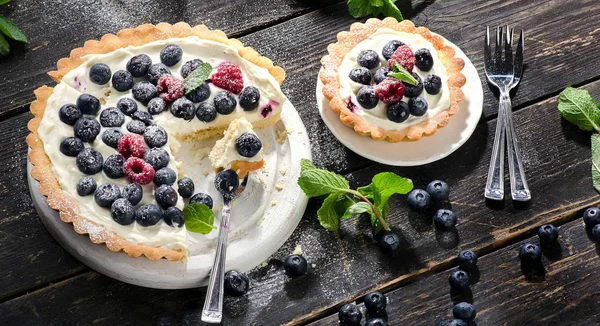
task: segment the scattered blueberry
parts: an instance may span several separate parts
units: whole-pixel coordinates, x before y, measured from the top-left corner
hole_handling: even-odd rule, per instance
[[[174,184],[176,180],[177,177],[175,171],[170,168],[166,167],[157,170],[156,171],[154,175],[154,182],[156,186],[164,185],[168,185],[170,186]]]
[[[111,74],[111,70],[109,66],[105,64],[101,63],[96,63],[90,68],[89,73],[89,77],[92,82],[99,85],[103,85],[107,83],[110,79]]]
[[[203,193],[197,193],[190,198],[189,203],[190,204],[198,203],[206,205],[208,208],[212,209],[213,207],[213,200],[210,195]]]
[[[385,44],[382,50],[382,54],[385,59],[389,60],[397,49],[399,47],[403,45],[405,45],[406,44],[397,40],[392,40]]]
[[[598,224],[600,224],[600,209],[596,207],[591,207],[587,209],[586,209],[583,214],[583,220],[587,227],[591,228],[592,227]]]
[[[132,224],[135,220],[135,208],[127,199],[123,198],[118,198],[112,203],[111,208],[111,216],[115,222],[121,225],[128,225]]]
[[[185,120],[189,120],[193,119],[195,112],[195,106],[191,101],[183,97],[176,100],[173,103],[170,108],[170,111],[172,115],[178,118],[181,118]]]
[[[136,101],[131,98],[127,97],[123,97],[118,100],[116,106],[124,115],[130,116],[135,112],[138,110],[137,104]]]
[[[224,276],[224,290],[227,295],[237,297],[244,295],[248,291],[249,287],[249,281],[245,274],[235,270],[231,270],[226,272]]]
[[[176,64],[181,60],[183,52],[181,48],[178,45],[170,44],[166,46],[160,51],[160,59],[163,64],[170,67]]]
[[[74,125],[78,119],[82,117],[82,113],[81,112],[77,107],[76,105],[72,104],[65,104],[60,108],[59,113],[59,117],[61,121],[69,125]]]
[[[161,220],[162,216],[162,212],[160,207],[154,204],[145,204],[137,209],[135,213],[135,218],[138,223],[142,226],[146,227],[155,225]]]
[[[149,69],[152,64],[152,60],[148,55],[144,54],[140,54],[133,57],[127,62],[126,67],[127,71],[129,71],[133,77],[143,77],[147,75]]]
[[[167,110],[167,104],[163,99],[159,97],[155,97],[148,102],[147,106],[147,110],[150,114],[155,115],[159,114]]]
[[[125,157],[120,154],[113,154],[108,156],[103,165],[103,170],[107,177],[114,179],[120,178],[124,176],[123,170],[123,166],[125,162]]]
[[[131,120],[126,126],[128,131],[133,133],[143,135],[144,131],[145,133],[146,126],[144,123],[138,120]]]
[[[160,126],[156,125],[152,125],[147,127],[143,135],[145,140],[149,147],[153,148],[154,147],[161,147],[165,145],[168,141],[168,137],[166,131]]]
[[[364,86],[359,89],[356,96],[358,102],[363,108],[367,109],[371,109],[378,105],[379,100],[376,95],[375,92],[375,88],[371,86]]]
[[[418,97],[414,97],[409,100],[408,104],[411,115],[418,116],[424,116],[428,109],[428,103],[423,97],[419,96]]]
[[[452,272],[449,278],[449,283],[450,285],[452,290],[461,292],[466,290],[469,288],[470,282],[469,274],[462,270],[457,270],[453,272]]]
[[[74,137],[67,137],[62,140],[59,147],[61,152],[65,155],[73,157],[77,156],[85,147],[84,144],[81,139]]]
[[[133,86],[134,83],[132,74],[128,71],[124,70],[118,70],[113,74],[112,79],[112,85],[116,90],[120,92],[124,92],[130,90]]]
[[[151,83],[155,85],[157,84],[159,78],[163,75],[167,74],[171,74],[171,72],[167,66],[161,63],[157,63],[151,65],[148,70],[148,75],[150,82]]]
[[[538,245],[530,243],[526,243],[520,247],[519,256],[521,260],[521,261],[529,263],[533,262],[537,262],[541,260],[542,254],[541,248]]]
[[[184,216],[182,211],[178,208],[174,206],[171,206],[166,209],[163,214],[163,218],[166,224],[170,226],[181,227],[183,227],[184,223]]]
[[[424,87],[427,93],[434,95],[438,94],[440,91],[442,86],[442,82],[440,77],[434,74],[429,74],[425,79],[424,83]]]
[[[106,183],[97,187],[94,196],[95,201],[99,206],[109,208],[120,196],[120,191],[118,186],[114,184]]]
[[[597,224],[592,228],[591,233],[592,239],[597,242],[600,242],[600,224]]]
[[[385,66],[376,70],[376,71],[373,78],[376,85],[380,83],[387,78],[387,76],[389,72],[389,67]]]
[[[377,242],[379,247],[382,252],[386,253],[390,253],[398,249],[400,244],[400,240],[399,235],[393,232],[389,231],[381,231],[377,236]]]
[[[143,111],[136,111],[130,116],[135,120],[137,120],[142,122],[147,126],[149,126],[153,124],[153,117],[149,112]]]
[[[286,257],[284,261],[284,268],[287,274],[291,277],[298,277],[303,275],[307,273],[308,265],[306,259],[302,256],[297,254],[293,254]]]
[[[434,180],[427,185],[426,190],[434,201],[439,202],[445,201],[449,199],[449,188],[448,184],[443,181],[439,180]]]
[[[386,321],[384,319],[380,318],[372,318],[368,320],[367,320],[365,324],[365,326],[386,326],[388,325]]]
[[[102,127],[118,127],[122,126],[125,120],[124,114],[118,109],[112,107],[103,110],[100,114],[99,120]]]
[[[92,115],[96,115],[100,109],[100,101],[94,96],[86,93],[79,96],[76,102],[76,107],[80,110],[82,114]]]
[[[451,229],[455,227],[457,222],[457,218],[454,212],[450,210],[446,209],[438,209],[433,217],[433,221],[436,228],[440,230],[447,230]]]
[[[559,234],[558,230],[554,225],[550,224],[548,224],[541,226],[538,230],[538,235],[540,239],[540,243],[545,244],[550,244],[555,243],[558,239]]]
[[[187,94],[185,96],[187,99],[195,103],[203,102],[204,101],[210,97],[211,92],[208,83],[204,83],[202,86],[198,87]]]
[[[356,67],[351,70],[349,74],[349,78],[354,82],[366,85],[370,85],[372,76],[370,70],[366,68],[362,67]]]
[[[195,188],[195,187],[194,183],[192,179],[188,177],[185,177],[177,181],[179,195],[184,198],[189,198],[193,195]]]
[[[469,250],[462,250],[458,255],[457,259],[458,263],[460,269],[468,271],[473,269],[476,265],[478,260],[477,256],[473,251]]]
[[[148,82],[144,81],[140,81],[133,85],[132,94],[135,99],[145,104],[146,104],[153,98],[157,97],[158,95],[157,91],[156,86]]]
[[[255,110],[258,106],[260,98],[260,92],[256,87],[252,86],[248,86],[243,89],[239,96],[239,103],[244,111],[251,111]]]
[[[118,142],[123,135],[122,134],[120,130],[115,128],[109,128],[104,131],[101,136],[102,141],[108,146],[116,149],[118,145]]]
[[[419,49],[414,53],[416,61],[415,62],[415,66],[421,70],[426,72],[430,71],[433,66],[434,63],[433,58],[429,50],[425,48],[420,48],[422,49]]]
[[[80,139],[84,142],[93,142],[98,135],[100,131],[101,127],[100,123],[96,119],[89,117],[84,116],[77,121],[74,126],[74,135]]]
[[[90,195],[96,191],[97,185],[95,179],[89,176],[85,176],[87,177],[80,178],[78,181],[76,188],[77,192],[79,196],[85,196]]]
[[[364,303],[365,307],[369,313],[373,315],[379,313],[385,309],[387,304],[387,297],[378,291],[376,291],[367,294],[364,299]]]
[[[262,143],[258,137],[254,134],[250,133],[244,133],[238,137],[235,142],[236,149],[239,155],[250,158],[256,156],[262,148]]]
[[[362,318],[362,314],[360,311],[359,307],[353,304],[344,304],[340,309],[338,315],[339,320],[342,325],[351,326],[359,326]]]
[[[79,170],[85,174],[92,175],[102,171],[103,159],[102,154],[94,148],[86,148],[77,154],[76,160],[76,164]]]
[[[408,83],[404,82],[403,82],[405,89],[405,91],[404,96],[409,97],[414,97],[418,96],[423,92],[424,86],[421,78],[416,72],[412,72],[412,76],[417,80],[418,84],[416,85],[412,85]]]
[[[230,114],[235,110],[237,103],[235,96],[231,92],[227,91],[222,91],[217,94],[213,100],[216,111],[221,114],[225,115]]]
[[[372,69],[376,68],[379,64],[380,63],[378,53],[372,50],[366,50],[361,52],[360,52],[357,57],[357,61],[359,65],[368,69]]]
[[[236,172],[230,169],[226,169],[228,170],[223,170],[217,173],[215,177],[215,182],[214,180],[215,187],[220,193],[224,194],[231,194],[235,192],[239,186],[239,178]]]
[[[214,105],[210,103],[206,102],[202,102],[198,107],[196,111],[196,115],[200,121],[207,122],[211,122],[215,120],[217,116],[217,111]]]
[[[466,302],[460,302],[453,307],[453,316],[458,319],[460,319],[466,322],[470,322],[474,320],[476,316],[476,310],[474,306]]]
[[[454,319],[455,320],[448,321],[450,322],[445,325],[449,326],[468,326],[468,324],[462,320],[458,319]]]
[[[123,188],[121,192],[121,197],[127,199],[132,205],[136,205],[142,200],[143,196],[143,190],[140,184],[134,183],[130,183],[123,187]]]
[[[144,156],[144,160],[152,166],[156,170],[166,167],[169,163],[170,157],[167,151],[161,148],[151,148],[145,152]]]
[[[421,189],[413,189],[408,195],[408,206],[413,210],[418,212],[422,212],[426,210],[430,206],[431,202],[431,198],[429,194],[425,191]]]
[[[165,209],[172,206],[175,206],[178,198],[177,193],[172,187],[166,184],[162,184],[156,188],[154,192],[155,199],[158,205]]]
[[[410,114],[410,110],[408,104],[405,102],[401,101],[399,102],[387,105],[386,110],[386,114],[389,120],[398,123],[404,122],[409,118]]]
[[[180,72],[182,77],[185,79],[188,75],[203,63],[203,61],[199,59],[195,59],[188,61],[182,65]]]

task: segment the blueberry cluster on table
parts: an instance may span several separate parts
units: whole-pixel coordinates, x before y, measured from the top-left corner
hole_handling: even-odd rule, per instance
[[[379,291],[373,291],[364,296],[364,305],[368,318],[364,326],[387,326],[388,324],[386,320],[387,316],[385,309],[387,305],[387,297]],[[360,326],[363,315],[359,306],[350,303],[342,306],[337,314],[341,325],[346,326]]]
[[[389,120],[398,123],[406,121],[411,115],[419,117],[425,115],[428,109],[428,104],[425,98],[420,96],[424,90],[429,94],[434,95],[439,94],[443,85],[440,77],[434,74],[429,74],[424,80],[413,70],[415,66],[421,71],[428,72],[433,68],[434,60],[430,51],[424,47],[413,52],[409,46],[398,40],[391,40],[383,47],[381,55],[387,61],[387,65],[381,66],[379,54],[372,50],[366,50],[359,53],[357,57],[358,67],[352,69],[349,74],[349,78],[354,82],[364,85],[359,88],[356,94],[356,98],[360,106],[367,110],[373,109],[381,101],[386,104],[386,114]],[[394,63],[398,64],[413,76],[419,84],[413,85],[387,75],[393,72]],[[355,110],[355,104],[349,99],[348,109]],[[404,96],[409,97],[408,102],[403,101]]]

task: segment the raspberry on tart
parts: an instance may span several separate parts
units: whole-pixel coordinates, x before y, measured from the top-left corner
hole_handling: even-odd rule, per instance
[[[440,127],[447,125],[451,116],[459,110],[458,104],[464,97],[461,87],[465,84],[466,78],[461,72],[465,62],[455,56],[455,51],[441,36],[431,33],[426,27],[415,27],[413,23],[407,20],[400,22],[390,17],[383,20],[370,19],[364,24],[353,24],[349,32],[340,32],[337,43],[329,45],[329,54],[322,58],[322,70],[319,77],[323,84],[322,94],[329,100],[329,107],[338,114],[341,121],[356,132],[374,139],[395,142],[405,140],[418,140],[425,135],[432,135]]]

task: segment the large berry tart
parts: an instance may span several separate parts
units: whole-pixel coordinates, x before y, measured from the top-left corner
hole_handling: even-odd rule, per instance
[[[272,62],[234,39],[228,39],[222,31],[210,31],[204,26],[191,27],[186,23],[162,24],[145,25],[102,36],[100,41],[87,41],[83,47],[74,49],[69,57],[58,60],[58,70],[48,73],[58,84],[53,88],[43,86],[35,91],[36,99],[30,107],[34,117],[29,124],[30,134],[27,141],[31,148],[30,161],[34,166],[31,176],[40,182],[38,191],[45,196],[50,207],[59,211],[62,221],[72,223],[78,233],[87,234],[94,243],[104,243],[112,251],[124,251],[133,258],[144,255],[153,261],[163,257],[173,261],[184,259],[187,254],[187,236],[182,210],[189,203],[202,203],[212,208],[213,202],[210,196],[196,191],[192,180],[184,174],[177,153],[183,142],[200,141],[204,139],[226,137],[218,141],[210,157],[216,170],[233,168],[242,176],[263,166],[262,143],[252,128],[264,128],[278,121],[283,103],[287,101],[279,86],[285,75],[283,69],[273,66]]]
[[[455,56],[455,51],[438,35],[432,33],[425,27],[415,27],[413,23],[407,20],[399,22],[391,17],[383,20],[370,19],[364,24],[354,23],[349,32],[345,31],[338,34],[338,42],[328,46],[328,54],[321,60],[323,68],[320,77],[324,85],[323,93],[329,101],[330,108],[336,112],[343,123],[360,134],[378,140],[397,142],[404,139],[417,140],[423,136],[435,133],[438,127],[444,127],[458,110],[458,102],[463,99],[462,87],[467,80],[461,72],[465,62]]]

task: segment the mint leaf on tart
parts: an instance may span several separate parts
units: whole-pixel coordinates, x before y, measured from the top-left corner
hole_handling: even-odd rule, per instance
[[[316,168],[308,159],[301,159],[301,173],[298,179],[298,184],[308,197],[316,197],[328,194],[342,192],[342,193],[349,189],[349,182],[342,176],[326,170]]]
[[[213,68],[209,63],[203,62],[184,79],[185,95],[189,94],[191,92],[204,84],[209,78]]]
[[[568,121],[574,124],[583,130],[593,130],[600,131],[600,110],[587,90],[580,90],[570,87],[568,87],[560,93],[558,100],[558,109],[563,117]]]
[[[403,20],[403,17],[400,11],[395,4],[396,0],[348,0],[347,2],[350,14],[355,18],[359,18],[364,17],[370,15],[377,16],[383,14],[384,16],[396,18],[399,21]]]
[[[406,70],[399,64],[395,61],[393,63],[393,72],[388,73],[388,76],[398,79],[401,81],[405,82],[414,86],[418,85],[418,81]]]
[[[183,210],[185,226],[188,231],[198,233],[206,234],[210,233],[213,229],[217,229],[214,225],[214,212],[207,206],[203,204],[199,203],[193,203],[185,206]]]
[[[600,134],[594,133],[591,138],[592,165],[592,177],[593,185],[596,191],[600,193]]]
[[[27,38],[23,32],[18,28],[16,26],[13,22],[9,20],[4,17],[0,16],[0,32],[1,32],[6,36],[16,41],[23,42],[27,42]]]

